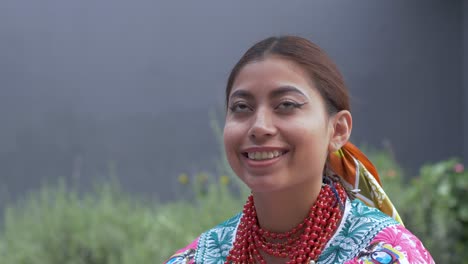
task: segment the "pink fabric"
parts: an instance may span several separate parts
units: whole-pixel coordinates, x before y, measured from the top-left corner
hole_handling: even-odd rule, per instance
[[[177,251],[176,254],[182,253],[185,252],[190,249],[194,249],[196,250],[198,242],[198,238],[196,239],[195,240],[185,247]]]
[[[192,253],[188,254],[190,252],[194,252],[197,248],[199,238],[195,239],[195,240],[185,247],[177,251],[170,259],[163,263],[170,263],[173,258],[179,256],[183,258],[184,260],[183,264],[184,263],[189,264],[193,264],[195,263],[193,257],[194,257]],[[181,262],[176,262],[179,263]]]
[[[386,228],[379,232],[370,244],[371,245],[375,245],[374,249],[370,249],[367,254],[361,254],[354,259],[346,262],[345,264],[350,264],[387,263],[373,259],[372,254],[378,254],[379,250],[383,253],[382,248],[391,253],[395,253],[395,258],[397,261],[390,263],[431,264],[435,263],[431,256],[418,238],[401,225],[394,225]]]

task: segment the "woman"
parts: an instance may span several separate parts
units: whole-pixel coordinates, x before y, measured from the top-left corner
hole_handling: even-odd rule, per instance
[[[226,89],[227,111],[224,130],[224,142],[228,161],[236,174],[253,192],[245,204],[243,212],[203,234],[192,243],[172,256],[167,263],[434,263],[430,255],[416,237],[404,228],[395,209],[381,188],[378,174],[369,160],[354,146],[348,142],[352,128],[352,119],[347,91],[342,77],[335,65],[319,47],[305,39],[291,36],[269,38],[259,42],[249,49],[235,66],[230,74]]]

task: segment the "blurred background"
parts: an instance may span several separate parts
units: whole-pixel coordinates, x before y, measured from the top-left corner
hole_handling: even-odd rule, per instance
[[[150,196],[163,202],[177,200],[181,192],[180,185],[192,175],[202,173],[214,175],[229,174],[222,169],[222,148],[216,126],[222,127],[224,111],[224,88],[230,70],[246,49],[259,40],[274,35],[292,34],[306,37],[324,48],[342,71],[351,94],[354,122],[352,141],[359,146],[385,150],[395,162],[405,179],[419,176],[421,166],[453,158],[460,164],[468,164],[468,0],[370,1],[294,1],[266,0],[250,2],[205,0],[201,1],[99,0],[64,1],[54,0],[1,0],[0,8],[0,210],[41,188],[43,183],[64,179],[75,183],[81,191],[88,191],[95,181],[111,174],[117,178],[123,190],[132,194]]]

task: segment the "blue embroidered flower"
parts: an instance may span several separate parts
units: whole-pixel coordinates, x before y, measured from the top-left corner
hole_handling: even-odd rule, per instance
[[[200,237],[196,255],[195,260],[196,263],[216,263],[223,264],[233,244],[235,237],[236,229],[238,224],[241,217],[241,213],[212,229],[207,232],[203,233]]]
[[[189,261],[193,259],[195,254],[195,250],[193,249],[188,249],[187,251],[177,254],[171,257],[166,263],[167,264],[184,264],[189,263]]]

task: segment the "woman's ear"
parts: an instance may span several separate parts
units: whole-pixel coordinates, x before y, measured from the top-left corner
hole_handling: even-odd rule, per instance
[[[338,150],[345,144],[346,144],[350,137],[352,128],[352,117],[350,112],[346,110],[342,110],[334,115],[330,120],[332,128],[332,132],[328,149],[330,153]]]

